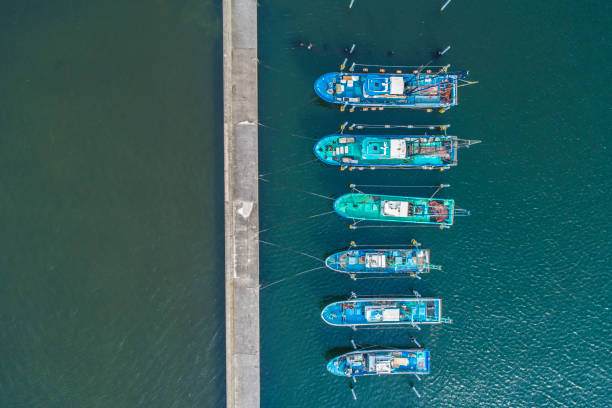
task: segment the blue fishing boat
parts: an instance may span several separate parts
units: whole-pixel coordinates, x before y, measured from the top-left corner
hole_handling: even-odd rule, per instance
[[[413,298],[357,298],[331,303],[324,308],[321,314],[322,319],[328,324],[335,326],[344,326],[353,327],[358,326],[403,325],[437,324],[450,322],[450,319],[442,317],[442,304],[441,299],[417,297]]]
[[[377,349],[379,350],[356,351],[347,353],[333,359],[328,362],[327,367],[328,371],[333,374],[338,376],[355,377],[359,376],[376,375],[415,374],[430,374],[430,351],[422,349]]]
[[[352,276],[356,274],[375,274],[379,275],[392,274],[417,274],[426,273],[432,269],[439,269],[439,266],[430,264],[430,249],[406,248],[404,249],[350,249],[334,253],[326,258],[325,263],[327,267],[335,271],[349,274]]]
[[[328,102],[353,107],[362,107],[428,109],[439,109],[443,111],[458,104],[458,98],[457,93],[459,82],[468,76],[468,71],[448,73],[444,68],[436,73],[422,73],[419,69],[408,74],[398,70],[393,73],[387,73],[384,69],[380,69],[378,73],[369,73],[366,67],[362,73],[350,72],[333,72],[324,74],[315,81],[314,88],[318,96]]]

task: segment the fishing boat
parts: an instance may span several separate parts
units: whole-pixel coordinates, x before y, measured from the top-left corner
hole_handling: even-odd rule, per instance
[[[343,217],[355,220],[362,220],[437,225],[444,229],[453,225],[455,215],[469,215],[469,210],[455,209],[454,200],[450,199],[440,199],[368,194],[359,192],[345,194],[334,200],[334,209],[336,213]]]
[[[334,253],[326,258],[325,263],[327,267],[335,271],[345,273],[352,275],[359,274],[417,274],[429,272],[431,267],[438,269],[439,267],[430,264],[430,249],[407,248],[405,249],[351,249]]]
[[[326,164],[338,166],[373,168],[410,168],[433,169],[446,169],[457,165],[457,150],[465,141],[460,140],[455,136],[442,135],[438,136],[380,135],[355,135],[334,134],[323,137],[314,145],[314,153],[317,158]]]
[[[327,367],[328,371],[333,374],[339,376],[353,377],[371,375],[418,374],[430,374],[430,351],[423,349],[374,349],[376,350],[355,351],[347,353],[332,359],[328,362]]]
[[[393,73],[386,73],[385,69],[381,69],[376,73],[370,73],[366,67],[362,73],[350,72],[333,72],[322,75],[315,81],[314,88],[317,95],[325,101],[351,107],[376,107],[426,109],[439,109],[443,111],[458,104],[457,90],[459,82],[468,76],[467,71],[449,73],[443,68],[437,73],[423,73],[417,70],[407,74],[397,70]]]
[[[353,327],[357,326],[404,325],[437,324],[450,322],[450,319],[442,317],[442,304],[441,299],[417,297],[411,298],[355,298],[331,303],[324,308],[321,314],[322,319],[328,324],[335,326],[346,326]]]

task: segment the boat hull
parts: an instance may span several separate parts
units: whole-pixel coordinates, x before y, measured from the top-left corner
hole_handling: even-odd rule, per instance
[[[334,358],[328,362],[327,369],[330,373],[338,376],[351,377],[374,375],[393,375],[410,374],[425,375],[430,373],[430,350],[412,348],[414,349],[389,349],[358,351],[350,352]]]
[[[343,217],[356,220],[363,220],[387,222],[395,222],[451,226],[454,221],[454,199],[436,199],[381,195],[374,195],[362,193],[348,193],[334,200],[334,209],[337,214]]]
[[[316,157],[323,162],[330,165],[351,167],[406,168],[445,169],[457,165],[457,149],[458,141],[456,136],[384,136],[362,135],[344,135],[334,134],[322,138],[315,145],[313,150]]]
[[[315,82],[314,89],[318,96],[326,102],[357,107],[377,107],[423,109],[447,109],[458,104],[457,92],[458,80],[467,75],[463,73],[433,74],[420,74],[354,73],[332,72],[321,75]]]
[[[362,299],[352,299],[331,303],[322,310],[321,317],[328,325],[349,327],[362,326],[416,325],[427,324],[440,324],[446,320],[442,317],[442,304],[441,299],[429,298],[366,298]]]
[[[427,249],[415,249],[358,249],[342,251],[333,254],[326,258],[325,263],[328,268],[338,272],[350,274],[404,274],[408,273],[417,274],[429,272],[430,264],[430,251]]]

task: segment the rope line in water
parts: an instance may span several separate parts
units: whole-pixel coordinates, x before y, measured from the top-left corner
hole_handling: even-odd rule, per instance
[[[286,171],[294,169],[298,167],[304,166],[304,165],[312,163],[319,160],[315,158],[308,161],[299,164],[286,167],[282,169],[277,170],[265,173],[259,175],[260,178],[272,174],[280,173]]]
[[[325,262],[324,260],[319,258],[303,252],[292,248],[284,247],[280,246],[280,245],[262,240],[259,240],[259,242],[282,249],[288,251],[300,254],[323,263]]]
[[[390,274],[390,276],[383,276],[363,277],[359,278],[355,277],[350,279],[355,280],[376,279],[420,279],[420,277],[417,277],[420,273],[414,273],[415,277],[407,276],[395,276]]]
[[[352,183],[351,188],[360,187],[378,187],[399,188],[435,188],[440,189],[442,188],[440,184],[436,185],[379,185],[357,184],[353,184]],[[443,185],[446,187],[449,185]]]
[[[417,228],[426,227],[439,228],[439,225],[420,224],[416,225],[371,225],[357,226],[353,224],[350,225],[353,225],[352,229],[371,228]]]
[[[303,193],[312,195],[318,197],[327,199],[332,201],[336,200],[334,198],[323,195],[305,190],[296,188],[294,187],[288,186],[284,184],[276,182],[273,183],[265,178],[259,177],[260,180],[271,184],[276,184],[285,188],[295,190]]]
[[[303,139],[315,141],[318,141],[318,139],[306,136],[305,136],[290,132],[284,132],[280,129],[269,126],[264,124],[258,121],[258,125],[265,128],[276,131],[281,132],[288,135]]]
[[[322,266],[318,267],[303,271],[296,274],[270,283],[262,286],[261,285],[260,290],[262,290],[278,283],[280,283],[286,280],[291,279],[303,274],[311,272],[317,270],[326,268],[325,266]]]
[[[258,235],[262,233],[281,226],[291,225],[305,220],[329,214],[336,212],[332,210],[333,211],[329,211],[305,217],[291,221],[292,222],[281,223],[265,229],[261,230],[259,230]]]

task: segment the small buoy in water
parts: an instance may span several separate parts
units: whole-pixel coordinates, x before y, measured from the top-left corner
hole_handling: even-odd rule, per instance
[[[433,109],[429,108],[425,110],[427,111],[426,112],[430,113],[431,111],[432,113]]]
[[[309,50],[313,48],[313,44],[311,43],[309,43],[307,47],[308,51]]]

